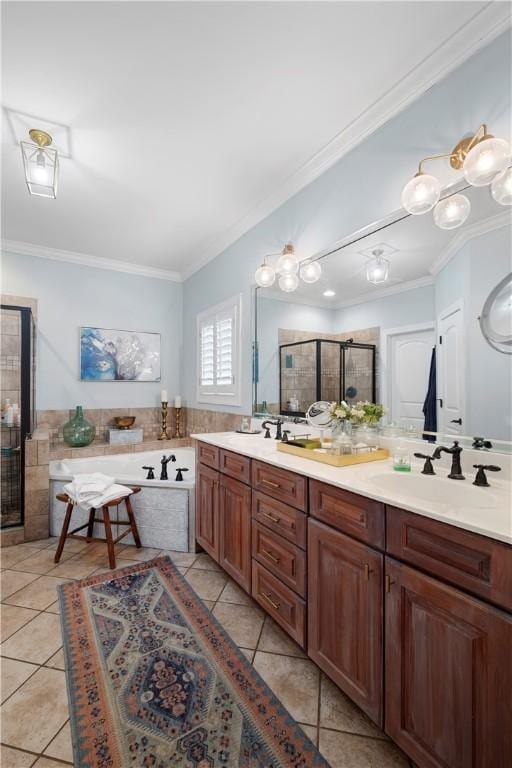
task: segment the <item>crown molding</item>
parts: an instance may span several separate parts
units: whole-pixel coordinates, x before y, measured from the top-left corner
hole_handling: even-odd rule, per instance
[[[431,275],[436,276],[460,250],[463,246],[472,240],[477,237],[508,225],[512,225],[512,213],[506,209],[501,212],[491,217],[467,226],[457,234],[440,254],[438,258],[431,264],[429,271]]]
[[[177,272],[151,267],[147,267],[114,259],[105,258],[74,252],[17,241],[2,239],[1,244],[2,251],[52,260],[71,263],[89,267],[147,277],[175,282],[182,282],[182,276]]]
[[[385,297],[394,295],[419,288],[432,285],[435,282],[432,276],[427,275],[413,280],[398,283],[381,288],[377,288],[373,291],[367,292],[351,298],[347,300],[339,302],[335,305],[335,309],[341,309],[363,303],[380,299]]]
[[[182,279],[186,280],[212,260],[294,195],[317,178],[384,124],[406,108],[426,91],[511,26],[509,3],[489,2],[454,34],[437,48],[338,134],[323,148],[284,181],[275,191],[208,245],[192,266],[182,272]]]

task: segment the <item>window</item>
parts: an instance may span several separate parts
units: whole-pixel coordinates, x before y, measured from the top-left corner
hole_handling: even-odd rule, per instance
[[[220,404],[240,405],[240,330],[241,296],[240,295],[198,314],[198,401]]]

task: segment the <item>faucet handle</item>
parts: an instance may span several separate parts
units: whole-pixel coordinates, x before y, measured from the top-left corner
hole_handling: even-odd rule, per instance
[[[187,469],[189,468],[176,468],[176,472],[177,472],[176,476],[175,481],[183,481],[183,477],[182,473],[190,470]]]
[[[430,475],[435,475],[435,473],[432,464],[432,460],[439,458],[434,454],[431,456],[417,452],[413,454],[415,457],[424,459],[425,461],[423,469],[421,474]]]
[[[155,479],[154,476],[154,467],[150,466],[142,466],[142,469],[147,470],[148,472],[146,479],[148,480]]]
[[[289,442],[289,438],[290,430],[283,430],[282,441],[282,442],[287,443]]]
[[[476,450],[485,449],[492,449],[492,442],[482,437],[475,436],[473,439],[472,448]]]
[[[487,479],[485,472],[488,471],[496,472],[501,471],[501,467],[494,465],[490,465],[476,464],[472,466],[478,470],[473,481],[473,485],[481,487],[489,487],[490,485]]]

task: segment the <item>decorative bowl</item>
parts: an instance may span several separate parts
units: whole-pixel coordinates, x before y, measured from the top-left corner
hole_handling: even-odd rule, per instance
[[[128,429],[134,424],[136,417],[130,416],[125,416],[121,417],[114,417],[115,426],[119,429]]]

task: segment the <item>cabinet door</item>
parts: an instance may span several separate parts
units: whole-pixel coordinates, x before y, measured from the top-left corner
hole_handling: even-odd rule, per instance
[[[217,561],[219,560],[219,472],[201,464],[197,464],[196,481],[196,539],[208,554]]]
[[[251,489],[241,482],[225,476],[221,474],[219,505],[219,563],[229,574],[232,578],[250,594],[251,590]]]
[[[310,519],[308,523],[308,654],[342,690],[346,692],[377,724],[382,725],[383,586],[383,556],[374,550],[323,524]]]
[[[504,768],[509,765],[512,752],[512,618],[507,614],[396,561],[386,557],[386,646],[385,650],[386,706],[385,730],[421,768]]]

